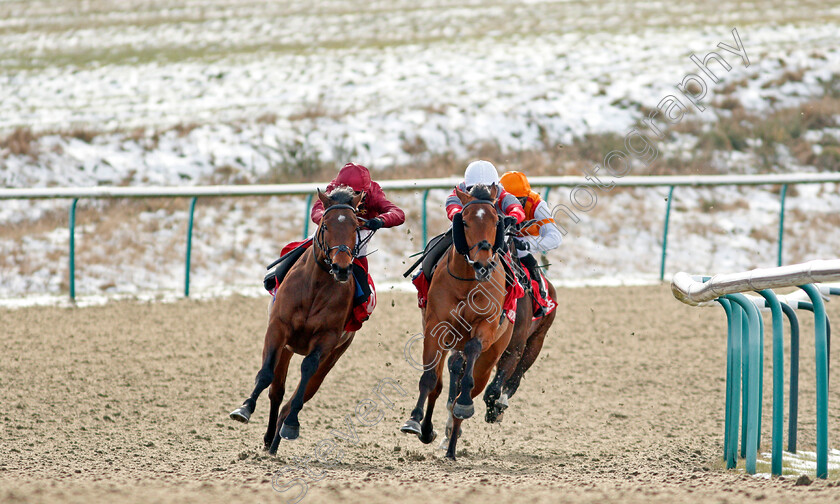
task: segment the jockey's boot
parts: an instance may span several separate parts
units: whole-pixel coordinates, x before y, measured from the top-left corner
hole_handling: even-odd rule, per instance
[[[536,281],[539,291],[540,296],[545,301],[547,294],[544,290],[538,265],[536,260],[530,253],[524,256],[519,258],[522,265],[527,268],[532,279]],[[536,318],[540,318],[545,315],[545,308],[541,306],[537,306],[534,315]]]

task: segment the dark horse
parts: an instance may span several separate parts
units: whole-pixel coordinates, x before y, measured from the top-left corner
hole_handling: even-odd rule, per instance
[[[346,187],[339,187],[327,196],[318,191],[318,196],[326,209],[316,232],[311,254],[305,254],[290,270],[276,292],[276,300],[271,308],[262,354],[262,365],[256,376],[255,387],[250,397],[229,415],[234,420],[248,422],[261,392],[270,385],[270,415],[263,443],[270,454],[275,454],[281,438],[292,440],[299,436],[299,415],[304,403],[314,395],[333,366],[350,345],[355,333],[344,331],[344,325],[352,310],[355,282],[351,270],[352,263],[362,244],[356,241],[362,223],[357,216],[358,206],[364,195]],[[289,363],[293,353],[305,356],[301,365],[301,380],[292,398],[280,410]]]
[[[508,401],[516,392],[524,374],[536,360],[542,348],[545,337],[555,318],[556,310],[541,318],[533,321],[534,305],[533,298],[527,294],[517,300],[516,320],[510,342],[498,362],[496,375],[485,391],[483,399],[486,406],[485,420],[489,423],[500,422],[508,405]],[[554,286],[546,279],[546,289],[551,299],[556,299],[556,292]]]
[[[436,437],[432,422],[435,403],[442,390],[442,377],[445,355],[449,350],[450,391],[448,405],[451,409],[452,432],[460,433],[461,422],[474,414],[473,399],[484,389],[499,358],[509,342],[513,327],[503,315],[503,304],[505,296],[506,275],[501,263],[500,251],[504,246],[504,225],[495,208],[497,189],[488,190],[484,185],[476,185],[468,194],[459,190],[455,191],[463,206],[462,212],[453,218],[453,233],[454,245],[443,258],[433,274],[429,288],[428,303],[423,312],[424,335],[423,366],[424,370],[419,383],[419,397],[415,408],[400,430],[405,433],[416,434],[423,443],[431,443]],[[446,456],[454,461],[458,436],[450,435]],[[424,416],[424,404],[428,399],[428,405]]]

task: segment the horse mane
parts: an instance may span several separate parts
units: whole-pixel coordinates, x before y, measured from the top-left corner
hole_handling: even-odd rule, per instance
[[[339,186],[331,191],[328,195],[330,200],[337,204],[346,204],[350,205],[352,201],[357,195],[357,194],[351,187],[347,186]]]
[[[482,184],[476,184],[470,189],[469,194],[477,199],[481,200],[485,200],[492,201],[491,193],[489,189],[486,185]]]

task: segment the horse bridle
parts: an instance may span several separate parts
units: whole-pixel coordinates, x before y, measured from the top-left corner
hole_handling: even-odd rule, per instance
[[[316,248],[322,250],[324,254],[324,259],[316,261],[318,265],[327,272],[330,272],[334,263],[332,259],[334,251],[348,253],[352,259],[358,258],[361,250],[370,240],[375,232],[371,229],[371,233],[364,238],[361,237],[362,226],[358,226],[355,231],[357,236],[356,243],[353,248],[343,244],[331,247],[325,243],[324,236],[324,220],[328,212],[337,209],[347,209],[351,210],[355,213],[357,209],[351,205],[343,204],[333,204],[325,209],[322,215],[322,219],[315,236],[315,241],[316,247],[313,247],[313,255],[317,258],[317,253]],[[366,221],[361,218],[363,226]]]
[[[489,204],[497,214],[498,219],[502,219],[495,207],[495,202],[489,200],[477,199],[468,202],[462,206],[461,215],[467,207],[473,204]],[[469,253],[479,245],[480,241],[470,247],[463,252],[456,250],[456,252],[462,256],[469,265],[474,267],[476,262],[469,257]],[[490,271],[494,271],[498,263],[495,259],[498,254],[497,244],[494,244],[493,249],[493,254],[488,264]],[[449,261],[446,261],[447,271],[449,275],[458,280],[467,281],[479,281],[475,278],[463,278],[456,275],[452,272],[449,265]]]

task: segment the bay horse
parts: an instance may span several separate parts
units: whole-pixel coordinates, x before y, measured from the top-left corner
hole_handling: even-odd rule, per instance
[[[553,311],[541,318],[533,321],[534,302],[532,297],[527,294],[517,300],[516,320],[511,338],[509,343],[499,360],[495,377],[485,391],[483,398],[486,406],[485,421],[489,423],[501,422],[509,400],[516,392],[524,374],[536,360],[542,348],[545,337],[555,318],[557,311]],[[556,289],[546,277],[546,290],[550,298],[556,300]]]
[[[293,265],[283,282],[278,286],[274,302],[271,307],[262,353],[262,365],[256,376],[254,390],[241,406],[230,413],[230,418],[244,423],[248,422],[261,392],[270,385],[270,408],[268,425],[263,444],[271,455],[275,455],[281,439],[294,440],[300,435],[299,414],[303,406],[317,391],[327,375],[352,342],[355,332],[344,332],[345,323],[351,312],[355,289],[355,280],[351,272],[352,263],[367,240],[358,240],[363,220],[357,217],[358,207],[364,196],[343,185],[325,196],[319,189],[317,194],[326,209],[314,237],[311,254],[307,252]],[[280,410],[290,360],[293,354],[303,355],[300,381],[294,395]]]
[[[462,211],[453,218],[453,244],[434,271],[429,287],[427,304],[423,312],[424,337],[423,360],[423,373],[419,382],[419,396],[415,407],[400,431],[415,435],[425,444],[431,443],[436,437],[432,422],[435,403],[442,390],[442,377],[445,355],[449,350],[450,394],[447,408],[451,408],[452,432],[459,433],[462,421],[474,415],[473,398],[480,394],[489,380],[493,368],[510,340],[513,326],[504,315],[503,306],[506,293],[506,274],[502,265],[501,252],[504,248],[505,226],[496,209],[497,188],[477,185],[468,193],[456,189],[456,194],[462,204]],[[458,435],[450,435],[446,457],[454,461]],[[424,404],[428,401],[427,409],[424,416]]]

